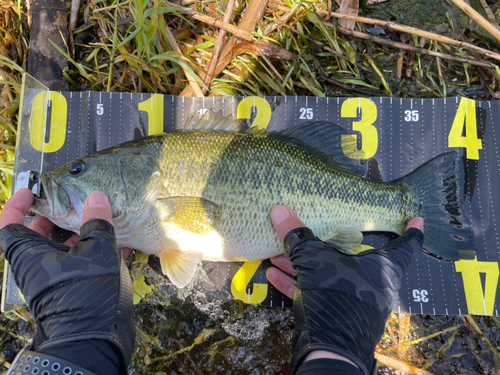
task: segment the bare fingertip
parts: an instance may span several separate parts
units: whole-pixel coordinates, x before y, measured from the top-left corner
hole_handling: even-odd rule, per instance
[[[424,231],[424,221],[422,217],[415,217],[408,222],[406,229],[415,228],[421,230],[423,233]]]

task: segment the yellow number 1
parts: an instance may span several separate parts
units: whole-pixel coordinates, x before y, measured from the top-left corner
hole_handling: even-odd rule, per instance
[[[159,94],[153,94],[151,98],[143,102],[139,103],[138,110],[147,112],[148,116],[148,135],[154,135],[158,134],[163,133],[163,96]]]

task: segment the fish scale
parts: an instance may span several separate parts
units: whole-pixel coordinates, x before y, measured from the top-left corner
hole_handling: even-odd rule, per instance
[[[98,190],[108,194],[113,211],[118,244],[159,256],[163,271],[179,287],[185,286],[193,278],[199,260],[222,261],[258,261],[283,253],[283,247],[270,222],[269,211],[277,204],[289,205],[318,237],[346,253],[355,254],[361,251],[362,231],[383,231],[401,234],[411,217],[428,213],[439,220],[457,220],[442,205],[443,195],[448,201],[447,206],[458,206],[463,172],[454,155],[446,154],[439,156],[409,175],[397,181],[380,183],[367,180],[359,176],[342,162],[341,155],[326,155],[321,152],[321,142],[335,142],[312,136],[316,130],[326,132],[325,123],[309,124],[307,128],[295,130],[302,140],[285,134],[213,130],[214,116],[210,114],[199,119],[196,128],[154,136],[120,145],[74,162],[78,168],[70,168],[71,163],[41,176],[47,199],[37,199],[34,209],[65,229],[79,231],[83,202],[91,192]],[[441,236],[431,217],[425,233],[430,232],[429,252],[444,257],[450,252],[457,257],[469,258],[467,236],[463,242],[463,248],[452,249],[444,242],[444,250],[432,245]],[[82,170],[73,175],[70,170]],[[458,237],[452,229],[450,236]],[[225,128],[230,123],[224,118]],[[458,191],[450,195],[450,189]]]

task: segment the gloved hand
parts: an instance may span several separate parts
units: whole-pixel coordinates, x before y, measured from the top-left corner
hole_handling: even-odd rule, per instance
[[[302,362],[316,358],[331,358],[343,360],[355,365],[365,374],[373,374],[376,367],[374,351],[383,334],[385,324],[398,298],[398,294],[405,271],[421,252],[423,240],[423,219],[413,218],[408,225],[405,233],[380,249],[368,251],[356,256],[350,256],[342,253],[317,238],[295,214],[289,207],[277,206],[271,211],[271,218],[290,260],[283,256],[272,258],[273,263],[291,275],[295,272],[293,279],[275,268],[268,269],[267,276],[270,282],[291,298],[293,293],[295,328],[292,341],[293,352],[291,364],[292,374],[295,374]]]
[[[34,198],[30,190],[22,188],[7,202],[0,217],[0,245],[9,263],[15,279],[28,304],[37,326],[37,332],[30,350],[62,358],[98,374],[125,374],[130,361],[135,334],[132,318],[133,310],[133,294],[131,278],[122,258],[122,252],[116,245],[111,212],[108,199],[104,193],[92,193],[85,202],[81,240],[74,236],[64,245],[53,242],[45,237],[54,227],[46,218],[37,217],[29,229],[22,225]]]

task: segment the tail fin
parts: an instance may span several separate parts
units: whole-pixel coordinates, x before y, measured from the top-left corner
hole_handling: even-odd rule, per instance
[[[465,197],[464,189],[465,185],[464,166],[463,161],[456,152],[449,152],[438,156],[398,181],[408,189],[410,195],[421,204],[419,215],[424,218],[424,230],[425,234],[424,245],[424,251],[431,255],[444,260],[475,259],[475,247],[472,229],[467,218],[460,214],[460,205],[464,203]]]

